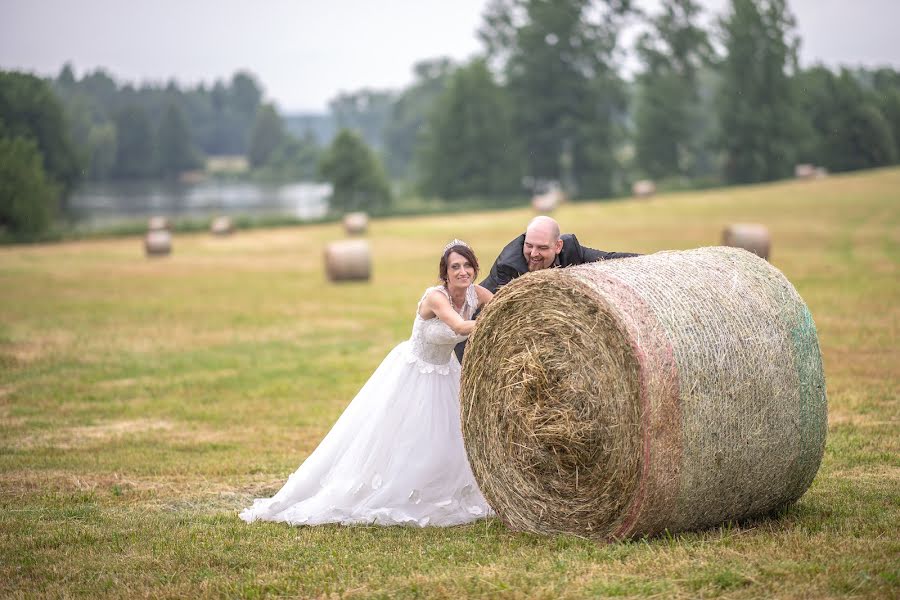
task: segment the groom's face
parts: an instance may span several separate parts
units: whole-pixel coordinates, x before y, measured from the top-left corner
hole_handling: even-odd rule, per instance
[[[563,241],[559,237],[554,238],[553,232],[543,227],[533,227],[526,231],[525,241],[523,247],[523,253],[527,263],[529,271],[536,271],[551,267],[555,260],[557,255],[562,249]]]

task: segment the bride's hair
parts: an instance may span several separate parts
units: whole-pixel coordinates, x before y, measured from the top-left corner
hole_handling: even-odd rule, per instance
[[[474,269],[476,278],[479,271],[479,265],[476,257],[472,249],[468,245],[456,244],[445,249],[440,260],[439,267],[439,279],[446,285],[448,281],[448,260],[450,253],[455,252],[467,259]]]

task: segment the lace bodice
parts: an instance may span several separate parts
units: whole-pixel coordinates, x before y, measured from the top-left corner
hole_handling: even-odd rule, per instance
[[[437,317],[429,319],[423,319],[419,314],[418,310],[424,300],[431,291],[438,290],[449,298],[449,294],[443,286],[437,286],[426,289],[418,305],[409,345],[409,360],[416,363],[421,372],[437,372],[441,374],[449,373],[451,363],[456,360],[453,350],[456,344],[465,340],[468,336],[456,334],[451,328]],[[458,312],[462,318],[468,320],[472,318],[479,305],[474,283],[468,287],[464,304]]]

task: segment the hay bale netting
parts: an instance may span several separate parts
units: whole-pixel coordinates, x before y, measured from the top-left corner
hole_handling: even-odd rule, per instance
[[[728,225],[724,228],[722,236],[722,245],[745,249],[768,261],[770,255],[771,245],[771,237],[768,228],[762,224],[742,223]]]
[[[172,236],[169,230],[162,229],[148,231],[144,239],[145,252],[147,256],[164,256],[170,254],[172,247]]]
[[[344,215],[342,222],[345,232],[349,235],[361,235],[366,232],[368,225],[368,215],[364,212],[352,212]]]
[[[172,231],[172,225],[171,221],[168,217],[162,216],[151,216],[148,221],[148,231],[157,231],[159,230]]]
[[[797,292],[778,270],[745,250],[717,247],[600,262],[563,269],[547,269],[521,277],[502,288],[483,312],[465,353],[461,390],[463,435],[472,470],[488,502],[511,529],[545,533],[566,533],[604,540],[694,529],[768,513],[796,501],[812,483],[823,454],[827,423],[825,385],[816,331],[810,313]]]
[[[218,216],[212,220],[210,227],[211,234],[218,236],[226,236],[232,234],[235,228],[233,221],[229,216]]]
[[[332,281],[369,280],[371,273],[371,259],[368,242],[364,240],[343,240],[329,243],[325,250],[325,267],[328,278]]]

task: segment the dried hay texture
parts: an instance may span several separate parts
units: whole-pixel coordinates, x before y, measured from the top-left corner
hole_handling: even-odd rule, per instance
[[[145,252],[147,256],[162,256],[170,254],[172,247],[172,235],[168,230],[162,229],[148,231],[144,239]]]
[[[732,247],[741,248],[749,251],[764,259],[768,260],[770,255],[771,245],[771,237],[768,228],[760,224],[753,224],[741,223],[728,225],[723,231],[722,238],[723,245]]]
[[[366,212],[352,212],[347,214],[343,217],[342,222],[345,232],[349,235],[360,235],[366,232],[368,225],[368,217]]]
[[[796,501],[810,485],[822,459],[827,425],[825,383],[816,331],[809,311],[791,284],[771,265],[744,250],[718,247],[658,254],[527,274],[504,286],[485,309],[468,344],[463,367],[461,397],[464,440],[473,472],[487,500],[509,528],[540,533],[566,533],[602,540],[695,529],[764,514]]]
[[[343,240],[329,243],[326,247],[324,254],[326,274],[331,281],[367,280],[371,277],[371,257],[368,243],[364,240]]]

